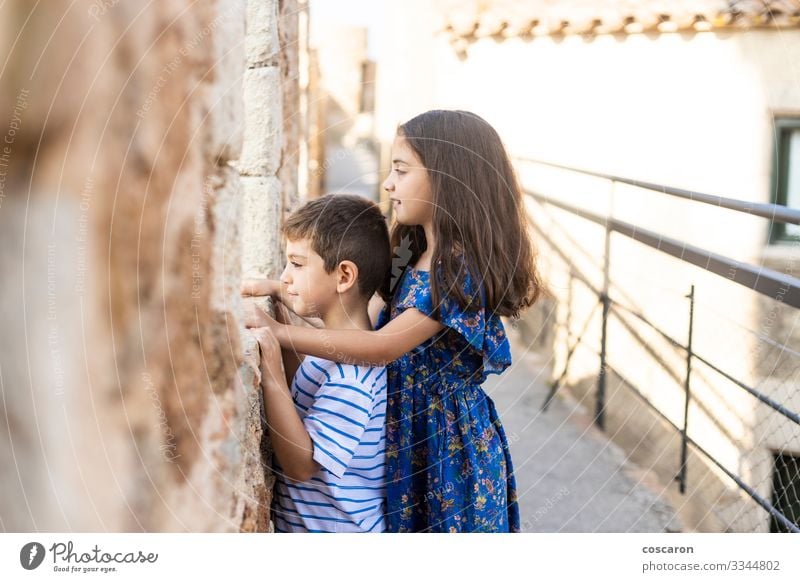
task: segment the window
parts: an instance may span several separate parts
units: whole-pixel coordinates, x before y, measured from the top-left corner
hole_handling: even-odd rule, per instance
[[[787,518],[796,524],[800,525],[800,457],[781,453],[774,453],[774,460],[772,505]],[[770,532],[788,532],[788,528],[777,520],[774,516],[771,515]]]
[[[800,117],[794,118],[776,118],[774,122],[776,147],[774,156],[772,188],[775,203],[796,209],[800,209]],[[773,223],[771,231],[770,243],[776,243],[794,241],[800,241],[800,225]]]

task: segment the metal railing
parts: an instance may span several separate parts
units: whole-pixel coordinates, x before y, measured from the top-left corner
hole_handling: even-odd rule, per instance
[[[595,177],[610,181],[629,185],[680,198],[741,212],[787,224],[800,224],[800,210],[789,208],[785,206],[773,204],[759,203],[706,194],[624,177],[574,168],[569,166],[521,157],[516,160],[542,165]]]
[[[602,306],[599,354],[593,350],[600,361],[597,384],[594,421],[602,431],[605,427],[607,375],[610,368],[625,383],[639,399],[680,434],[681,442],[679,471],[675,478],[679,483],[680,493],[685,494],[688,481],[687,471],[689,446],[721,470],[743,491],[787,531],[800,533],[800,525],[785,515],[697,442],[689,436],[689,406],[692,401],[692,374],[695,361],[701,363],[791,422],[800,426],[800,415],[755,388],[736,378],[694,351],[692,344],[694,331],[695,289],[693,284],[688,294],[688,335],[685,345],[667,334],[645,316],[610,297],[610,235],[615,232],[684,262],[701,268],[747,288],[796,308],[800,308],[800,279],[767,268],[750,265],[611,217],[603,217],[541,193],[525,190],[527,195],[541,204],[554,207],[604,227],[605,239],[603,262],[603,289],[598,289],[580,272],[567,254],[529,217],[530,224],[569,268],[571,290],[573,281],[579,281],[599,300],[587,318],[585,325],[571,345],[569,323],[567,333],[567,348],[563,370],[552,383],[542,407],[545,411],[567,375],[571,359],[584,337],[598,307]],[[643,347],[648,348],[645,341],[635,331],[626,316],[632,317],[657,333],[685,356],[686,365],[682,385],[684,396],[682,425],[675,423],[617,370],[610,367],[608,360],[608,323],[610,315],[623,325]],[[693,192],[672,187],[525,158],[516,160],[537,164],[642,188],[663,194],[752,215],[787,224],[800,224],[800,211],[773,204],[756,203]],[[677,381],[675,374],[657,354],[653,354],[657,362]],[[793,518],[800,521],[799,514]]]

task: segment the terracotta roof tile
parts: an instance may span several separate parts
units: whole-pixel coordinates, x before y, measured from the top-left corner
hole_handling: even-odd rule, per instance
[[[683,30],[701,31],[719,29],[781,28],[800,27],[800,0],[605,0],[601,2],[593,0],[435,0],[445,30],[455,39],[471,40],[483,37],[505,38],[517,36],[528,37],[546,35],[587,34],[631,34],[641,32],[669,32]]]

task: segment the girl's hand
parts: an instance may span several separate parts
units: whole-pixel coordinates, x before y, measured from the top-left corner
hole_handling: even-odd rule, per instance
[[[244,296],[266,296],[277,297],[280,292],[280,281],[265,279],[244,279],[241,284],[241,294]]]
[[[258,343],[260,352],[260,368],[262,385],[267,386],[275,386],[280,385],[280,380],[283,376],[283,363],[280,345],[274,335],[271,329],[267,327],[253,329],[253,334]]]
[[[301,325],[304,323],[310,327],[320,329],[325,327],[324,323],[321,319],[314,317],[306,317],[295,314],[286,304],[281,301],[277,301],[274,303],[275,307],[275,321],[281,324],[292,325]],[[293,320],[292,315],[293,313],[296,319]]]

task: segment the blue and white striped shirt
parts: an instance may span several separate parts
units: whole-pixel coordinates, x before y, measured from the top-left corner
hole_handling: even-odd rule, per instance
[[[385,462],[387,385],[385,367],[360,367],[306,356],[294,377],[291,388],[292,398],[313,444],[313,457],[322,467],[310,480],[300,483],[285,479],[276,459],[276,484],[273,497],[272,516],[276,532],[384,532],[386,466]]]

